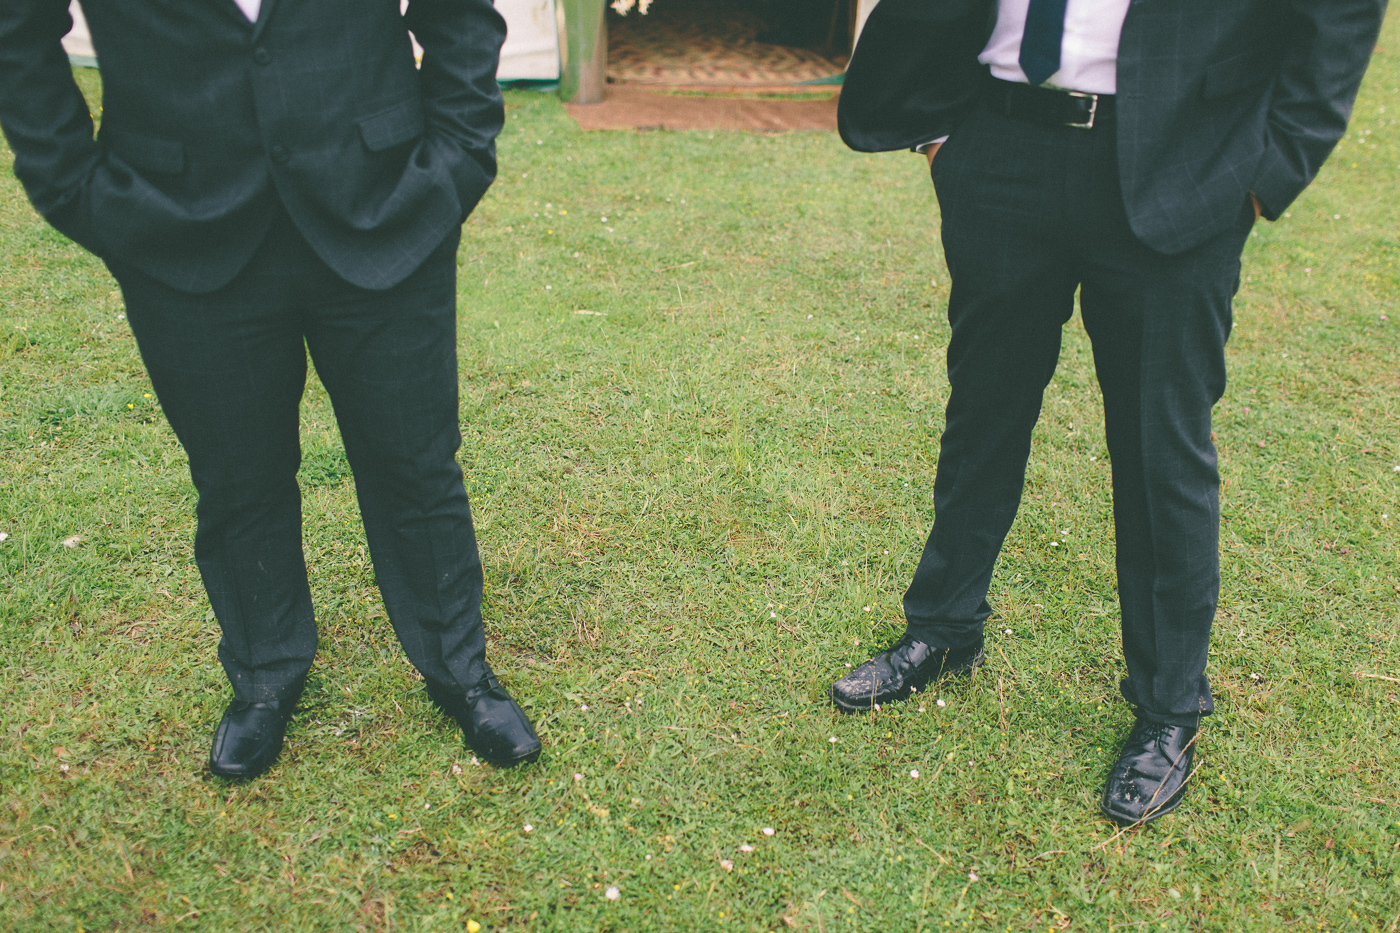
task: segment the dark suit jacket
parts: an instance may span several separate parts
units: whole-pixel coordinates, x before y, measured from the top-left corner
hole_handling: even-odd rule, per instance
[[[388,288],[408,275],[473,208],[495,177],[494,140],[503,123],[503,104],[495,76],[505,25],[488,0],[413,0],[402,17],[398,0],[263,0],[258,23],[250,23],[232,0],[83,0],[103,78],[103,119],[98,138],[59,41],[70,27],[68,0],[4,0],[0,5],[0,121],[15,153],[15,170],[38,210],[58,229],[99,255],[118,258],[175,288],[191,292],[209,292],[229,282],[251,257],[276,213],[278,199],[316,252],[345,279],[364,288]],[[421,71],[415,68],[409,29],[425,49]]]
[[[1185,251],[1232,223],[1250,190],[1260,198],[1266,216],[1274,220],[1309,183],[1343,132],[1383,17],[1386,0],[1132,0],[1122,31],[1117,66],[1118,159],[1126,209],[1136,235],[1149,246],[1167,254]],[[878,151],[905,148],[953,132],[973,102],[986,70],[975,60],[990,35],[996,12],[996,0],[883,0],[871,14],[852,57],[838,107],[841,137],[855,150]]]

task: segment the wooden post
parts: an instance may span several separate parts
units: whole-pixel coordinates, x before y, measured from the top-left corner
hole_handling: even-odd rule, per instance
[[[603,100],[606,82],[607,48],[607,36],[604,0],[557,0],[561,23],[561,76],[560,95],[563,100],[577,104],[599,103]]]

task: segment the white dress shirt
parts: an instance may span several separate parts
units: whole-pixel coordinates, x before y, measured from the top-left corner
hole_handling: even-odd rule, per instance
[[[1111,94],[1116,93],[1116,61],[1121,31],[1131,0],[1067,0],[1060,67],[1045,83],[1061,89],[1090,93]],[[1020,48],[1030,0],[998,0],[997,22],[989,42],[979,56],[979,62],[989,65],[992,76],[1007,81],[1026,83],[1027,79],[1019,63]]]
[[[1116,58],[1121,31],[1131,0],[1067,0],[1060,67],[1044,84],[1062,89],[1087,93],[1116,94]],[[988,65],[993,77],[1012,82],[1029,83],[1019,63],[1021,43],[1030,0],[998,0],[997,22],[991,37],[977,60]],[[914,151],[923,152],[949,138],[944,136],[914,147]]]
[[[256,22],[259,14],[262,0],[234,0],[250,22]]]

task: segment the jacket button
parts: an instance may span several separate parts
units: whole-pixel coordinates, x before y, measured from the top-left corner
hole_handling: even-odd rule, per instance
[[[271,54],[267,48],[263,47],[258,47],[253,53],[253,58],[256,63],[260,65],[266,65],[270,63],[272,58]]]
[[[282,145],[278,144],[271,147],[269,153],[273,161],[280,164],[285,163],[290,159],[290,152]]]

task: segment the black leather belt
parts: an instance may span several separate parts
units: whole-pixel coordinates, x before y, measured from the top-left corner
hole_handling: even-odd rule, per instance
[[[1065,126],[1082,129],[1091,129],[1113,121],[1115,114],[1115,95],[1085,93],[1005,81],[990,77],[982,98],[991,109],[1008,117],[1048,126]]]

